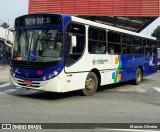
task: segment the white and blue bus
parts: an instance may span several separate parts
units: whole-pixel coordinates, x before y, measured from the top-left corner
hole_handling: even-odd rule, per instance
[[[13,47],[11,65],[10,76],[11,84],[17,87],[20,87],[28,89],[32,89],[55,92],[67,92],[77,90],[81,90],[84,95],[90,95],[94,94],[99,86],[133,80],[134,83],[139,85],[143,77],[150,75],[157,72],[156,42],[156,38],[143,35],[133,32],[98,23],[72,16],[59,14],[31,14],[19,17],[15,21],[15,39]]]

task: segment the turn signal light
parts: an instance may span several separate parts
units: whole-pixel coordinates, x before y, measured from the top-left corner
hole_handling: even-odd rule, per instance
[[[42,71],[37,71],[38,76],[39,75],[42,75]]]

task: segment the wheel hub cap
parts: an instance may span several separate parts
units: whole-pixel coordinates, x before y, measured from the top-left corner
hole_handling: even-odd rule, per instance
[[[89,91],[94,89],[95,83],[94,85],[94,80],[92,78],[88,78],[88,80],[86,80],[86,87],[88,91],[89,89]]]

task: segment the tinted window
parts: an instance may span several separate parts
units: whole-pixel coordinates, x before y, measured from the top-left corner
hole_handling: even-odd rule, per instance
[[[147,40],[143,39],[142,43],[143,41],[143,46],[146,46],[147,44]]]
[[[121,45],[119,44],[109,43],[108,46],[108,53],[111,54],[121,54]]]
[[[133,54],[142,54],[143,52],[143,48],[139,46],[134,46],[133,49]]]
[[[66,49],[66,57],[65,61],[67,67],[68,66],[74,63],[80,59],[80,58],[83,54],[83,53],[85,46],[85,26],[83,25],[78,24],[74,23],[70,23],[67,27],[66,33],[67,31],[66,38],[66,43],[67,41]],[[73,37],[76,38],[76,45],[71,45],[72,40],[71,42],[71,40]]]
[[[109,31],[108,34],[108,53],[111,54],[121,54],[121,34],[118,32]]]
[[[108,34],[108,41],[111,42],[120,43],[120,37],[121,37],[120,33],[109,31]]]
[[[156,41],[152,40],[145,40],[145,43],[143,39],[144,53],[146,55],[150,55],[151,56],[156,55]]]
[[[141,45],[142,43],[141,42],[141,38],[138,37],[134,37],[133,40],[133,45]]]
[[[125,44],[132,44],[132,36],[124,34],[122,36],[122,43]]]
[[[89,38],[88,47],[88,52],[91,54],[102,54],[106,53],[106,31],[102,29],[100,29],[93,27],[89,27],[89,36],[88,34]]]
[[[128,45],[124,45],[122,46],[123,54],[132,54],[133,49],[132,46]]]

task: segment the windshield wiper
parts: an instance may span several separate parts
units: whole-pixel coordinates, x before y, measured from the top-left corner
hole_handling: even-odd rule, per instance
[[[37,42],[38,44],[39,38],[40,38],[46,33],[49,31],[48,29],[46,30],[42,30],[40,34],[38,36],[35,42],[35,45],[34,50],[37,46]]]

